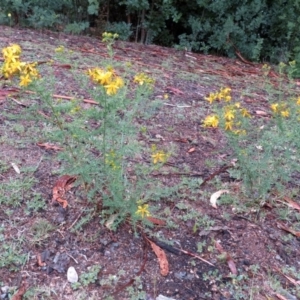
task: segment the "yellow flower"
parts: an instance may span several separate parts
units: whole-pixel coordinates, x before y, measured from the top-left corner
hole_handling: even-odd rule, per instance
[[[279,64],[279,68],[282,69],[286,67],[287,65],[285,63],[281,62]]]
[[[166,162],[167,158],[167,154],[163,151],[157,151],[157,152],[151,155],[153,163],[156,164],[159,162],[163,163]]]
[[[220,91],[225,95],[227,95],[231,93],[231,88],[227,87],[225,88],[224,88]]]
[[[134,81],[134,82],[139,84],[140,85],[148,84],[149,85],[154,84],[155,80],[150,77],[144,73],[140,73],[136,75],[135,74]]]
[[[230,121],[234,119],[235,118],[234,114],[234,110],[229,109],[225,111],[224,116],[226,120],[226,121]]]
[[[248,110],[244,108],[242,108],[241,111],[243,117],[251,117],[251,116]]]
[[[58,52],[56,53],[60,52],[64,52],[65,49],[64,46],[61,45],[55,49],[55,52]]]
[[[300,105],[300,98],[299,96],[296,100],[296,104],[299,105]]]
[[[102,85],[106,85],[110,83],[111,82],[113,73],[110,71],[106,71],[108,72],[103,72],[97,75],[96,77],[96,81]]]
[[[141,216],[143,219],[145,216],[149,216],[151,215],[148,209],[149,207],[149,205],[147,204],[142,204],[144,205],[139,205],[137,210],[136,213],[137,214]]]
[[[277,103],[273,103],[275,104],[271,104],[271,106],[270,106],[272,111],[275,113],[278,112],[279,104]]]
[[[118,87],[116,84],[116,82],[111,82],[110,84],[106,85],[105,86],[107,95],[115,95],[117,93]]]
[[[236,133],[234,134],[241,135],[246,135],[246,130],[243,130],[239,129],[232,132]]]
[[[22,73],[27,74],[28,74],[32,77],[36,78],[40,75],[39,74],[35,67],[36,67],[37,63],[27,63],[29,64],[24,64],[23,66]]]
[[[124,86],[124,82],[122,78],[117,76],[115,79],[114,84],[115,82],[115,85],[119,88]]]
[[[5,48],[2,51],[2,55],[3,53],[4,58],[9,55],[13,55],[18,56],[21,54],[21,47],[19,45],[15,44],[14,44],[10,46]]]
[[[232,101],[231,100],[231,95],[230,97],[231,89],[228,87],[224,88],[223,87],[217,95],[217,97],[219,100],[223,100],[222,99],[226,102]]]
[[[217,99],[217,95],[213,93],[210,93],[208,97],[205,97],[205,101],[206,100],[211,104]]]
[[[219,119],[218,116],[214,115],[209,115],[211,116],[207,116],[203,122],[204,127],[211,127],[215,128],[218,127],[219,123]]]
[[[164,94],[163,98],[166,100],[169,98],[168,94]]]
[[[19,85],[22,86],[26,87],[27,86],[32,82],[32,80],[28,74],[26,75],[20,76],[20,81]]]
[[[230,130],[231,131],[232,130],[233,122],[231,121],[226,121],[225,124],[225,130]]]
[[[289,111],[287,110],[283,110],[285,111],[281,111],[281,115],[286,118],[289,117]]]
[[[230,102],[232,98],[230,95],[228,95],[224,97],[225,102]]]

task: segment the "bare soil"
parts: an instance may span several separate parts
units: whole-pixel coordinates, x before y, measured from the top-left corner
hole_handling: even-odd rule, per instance
[[[204,97],[221,87],[230,86],[234,98],[239,100],[254,114],[258,111],[269,111],[261,64],[247,64],[243,61],[214,56],[182,52],[167,48],[122,42],[117,42],[114,47],[116,61],[132,64],[134,70],[154,74],[157,79],[154,93],[149,101],[160,99],[165,103],[152,118],[140,125],[148,129],[140,138],[150,145],[154,141],[166,149],[176,147],[176,157],[171,157],[170,164],[178,170],[164,174],[156,173],[167,186],[184,178],[191,180],[201,179],[205,182],[193,191],[185,191],[195,199],[177,198],[189,209],[180,209],[175,201],[161,203],[161,212],[168,208],[176,228],[158,225],[151,230],[157,238],[152,240],[165,251],[171,272],[166,276],[161,275],[156,255],[141,232],[135,232],[130,223],[124,222],[115,233],[102,225],[97,214],[79,230],[75,229],[82,216],[91,208],[75,197],[78,187],[70,190],[67,195],[70,205],[67,210],[51,203],[53,186],[59,177],[60,162],[57,158],[57,152],[39,147],[39,136],[32,136],[32,130],[40,131],[47,130],[45,123],[38,129],[35,122],[20,118],[31,103],[24,94],[0,99],[0,136],[1,170],[0,183],[4,185],[14,178],[26,181],[26,173],[17,174],[11,166],[13,161],[22,169],[33,168],[34,183],[31,191],[42,194],[46,206],[38,211],[27,212],[26,207],[27,196],[17,187],[10,192],[17,194],[15,205],[2,203],[0,214],[0,227],[4,228],[1,239],[3,245],[9,241],[22,245],[17,254],[26,257],[23,264],[14,263],[15,270],[7,266],[0,269],[0,287],[7,286],[16,290],[24,283],[27,292],[22,299],[138,299],[138,296],[131,296],[127,289],[133,286],[137,291],[139,284],[135,277],[140,278],[145,297],[139,299],[156,299],[160,294],[170,298],[186,300],[195,299],[212,299],[216,300],[235,299],[296,299],[300,297],[299,278],[290,273],[282,274],[291,267],[299,274],[300,241],[298,237],[289,234],[278,227],[279,209],[288,210],[284,203],[268,203],[262,207],[254,206],[241,213],[236,213],[236,203],[220,205],[215,209],[209,204],[209,196],[223,183],[233,191],[241,189],[241,183],[230,176],[228,167],[234,158],[221,131],[217,129],[206,129],[201,126],[201,120],[211,109]],[[80,61],[78,57],[86,57],[91,65],[79,63],[82,69],[101,65],[101,60],[107,58],[105,45],[97,37],[74,36],[51,32],[0,26],[0,49],[16,42],[22,47],[25,60],[42,62],[52,60],[57,46],[62,45],[73,52],[74,64]],[[89,94],[81,90],[68,74],[68,67],[54,61],[53,70],[57,77],[57,94],[67,96],[81,95],[87,99]],[[67,270],[72,265],[80,275],[96,265],[100,267],[96,282],[74,290],[67,280]],[[34,224],[44,219],[55,228],[39,240],[34,239]],[[196,227],[192,218],[184,220],[184,215],[194,211],[203,215],[203,223]],[[281,78],[275,71],[271,71],[268,78],[275,90],[282,86]],[[227,261],[236,265],[237,277],[233,278]],[[291,216],[286,224],[290,228],[300,220]],[[2,78],[0,82],[2,91],[12,86]],[[216,242],[224,248],[223,254],[217,250]],[[0,198],[7,197],[5,189],[1,189]],[[197,247],[198,242],[203,244],[202,252]],[[38,257],[42,258],[43,264],[38,264]],[[259,121],[265,116],[255,115]],[[207,261],[200,260],[196,255]],[[166,93],[169,97],[164,99]]]

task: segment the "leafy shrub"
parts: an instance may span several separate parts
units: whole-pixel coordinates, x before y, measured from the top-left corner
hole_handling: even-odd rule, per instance
[[[129,40],[129,39],[133,32],[131,29],[131,24],[128,24],[124,22],[115,22],[111,23],[107,23],[105,29],[106,31],[111,32],[117,33],[119,35],[119,39],[124,41]]]
[[[298,68],[300,52],[300,40],[299,25],[300,1],[277,0],[273,1],[223,0],[208,1],[204,0],[179,1],[165,0],[149,1],[125,0],[121,1],[89,0],[40,1],[36,0],[0,0],[0,22],[11,25],[18,24],[40,28],[45,27],[54,29],[66,26],[65,31],[73,33],[81,33],[91,22],[100,23],[100,32],[105,30],[118,33],[121,39],[126,40],[134,33],[135,40],[148,44],[155,43],[169,46],[173,44],[180,48],[185,48],[189,50],[221,54],[231,57],[241,55],[245,58],[253,61],[266,60],[277,63],[281,61],[285,62],[296,59]],[[11,13],[11,19],[7,15]]]

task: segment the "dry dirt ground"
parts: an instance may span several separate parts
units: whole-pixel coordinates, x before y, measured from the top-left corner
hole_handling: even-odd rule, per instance
[[[149,101],[159,100],[164,103],[142,127],[147,129],[139,138],[150,146],[154,142],[166,148],[176,149],[169,162],[174,168],[172,172],[152,174],[161,180],[167,187],[181,180],[187,181],[186,189],[182,194],[162,202],[157,217],[163,218],[173,225],[155,225],[152,229],[152,240],[163,249],[167,257],[170,271],[166,277],[161,275],[157,257],[140,230],[135,233],[130,223],[126,222],[115,231],[110,230],[100,222],[98,214],[82,200],[76,198],[78,187],[70,190],[67,195],[70,204],[67,210],[51,203],[53,187],[60,175],[59,170],[62,163],[57,157],[57,151],[40,147],[36,143],[45,143],[40,133],[47,130],[47,121],[38,123],[22,118],[34,99],[22,92],[13,96],[0,96],[0,155],[1,159],[0,190],[0,283],[2,299],[7,299],[23,287],[26,294],[15,299],[155,299],[160,295],[173,299],[212,299],[216,300],[243,299],[300,299],[299,276],[300,239],[277,227],[280,220],[290,227],[299,221],[299,215],[284,203],[275,201],[262,206],[250,203],[255,199],[240,199],[241,203],[225,201],[215,209],[209,204],[209,198],[212,193],[224,186],[234,192],[240,189],[242,183],[231,177],[228,167],[234,158],[221,131],[217,129],[206,129],[201,126],[201,121],[211,108],[204,99],[210,92],[228,86],[232,89],[232,96],[245,104],[252,113],[269,110],[261,65],[214,56],[181,52],[173,49],[121,42],[117,42],[114,47],[116,62],[130,63],[136,72],[143,71],[156,77],[155,90]],[[105,45],[97,38],[74,36],[50,32],[0,26],[0,49],[15,42],[22,47],[24,60],[41,62],[41,66],[55,58],[55,48],[61,45],[73,51],[71,61],[82,69],[100,65],[107,57]],[[75,95],[87,97],[86,91],[81,91],[69,75],[69,66],[53,61],[51,67],[57,79],[57,94],[71,97]],[[67,281],[67,271],[70,266],[74,267],[80,277],[77,289]],[[281,77],[273,70],[267,77],[274,89],[279,88]],[[17,85],[1,78],[0,86],[2,92]],[[19,175],[12,166],[13,162],[22,170]],[[84,223],[84,216],[89,214],[90,222]],[[235,266],[238,275],[231,275]],[[239,210],[239,206],[249,208]]]

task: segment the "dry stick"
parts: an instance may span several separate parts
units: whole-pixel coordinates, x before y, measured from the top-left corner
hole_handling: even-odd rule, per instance
[[[206,182],[211,180],[216,176],[224,172],[228,169],[233,167],[232,165],[230,166],[226,165],[224,166],[223,166],[218,170],[209,176],[205,179],[204,180],[200,185],[201,186],[205,184]]]
[[[212,266],[214,266],[214,264],[213,264],[197,255],[198,254],[195,254],[185,250],[173,247],[177,250],[180,251],[185,254],[196,258]]]
[[[10,99],[19,105],[24,107],[28,107],[28,105],[22,103],[12,97],[8,97],[8,99]]]
[[[194,253],[181,249],[171,246],[172,249],[167,249],[168,251],[173,253],[176,254],[175,251],[178,253],[180,252],[191,256],[197,258],[210,265],[214,267],[215,265],[210,262],[206,260],[200,256]],[[164,249],[166,247],[161,244],[163,243],[157,242],[156,242],[158,246]],[[145,235],[144,237],[147,241],[151,241]],[[155,243],[154,241],[153,243]]]
[[[68,230],[69,230],[75,225],[79,218],[80,218],[87,207],[88,206],[87,204],[79,214],[78,216],[75,220],[67,229]]]
[[[185,176],[196,177],[200,177],[204,176],[204,173],[182,173],[179,172],[175,173],[154,173],[150,175],[155,176]],[[216,176],[224,172],[228,169],[234,167],[232,166],[225,166],[227,165],[223,166],[218,170],[213,173],[203,180],[203,182],[199,185],[201,186],[205,184],[206,182],[211,180]]]
[[[66,96],[54,94],[51,96],[54,98],[58,98],[60,99],[71,100],[75,98],[70,96]],[[83,99],[83,102],[96,105],[99,105],[99,103],[94,100],[90,99]],[[36,94],[36,92],[30,91],[25,91],[26,93],[31,94]]]

